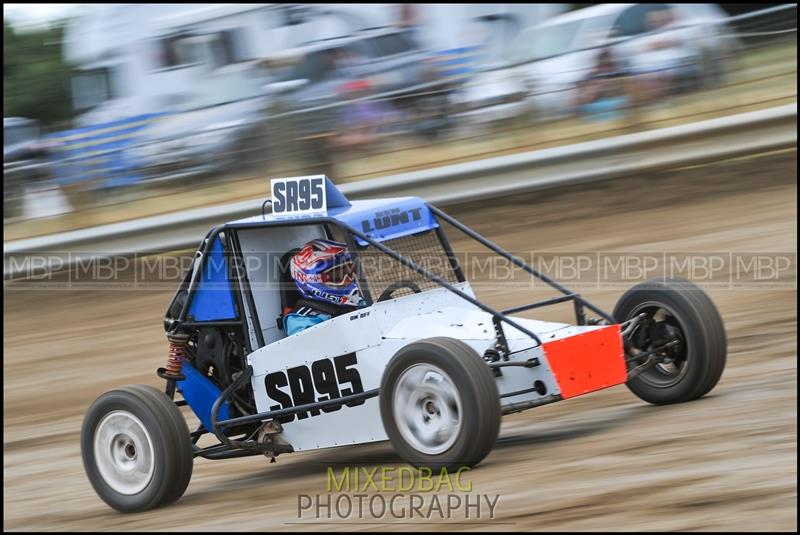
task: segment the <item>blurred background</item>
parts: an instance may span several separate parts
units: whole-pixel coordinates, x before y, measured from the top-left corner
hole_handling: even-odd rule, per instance
[[[257,214],[273,177],[325,173],[354,198],[417,195],[446,206],[447,212],[515,254],[547,261],[535,265],[609,312],[626,287],[668,271],[695,280],[709,292],[727,325],[729,360],[720,384],[709,397],[667,408],[640,404],[622,386],[505,418],[496,449],[470,476],[476,492],[502,496],[492,529],[571,531],[797,531],[797,169],[796,148],[797,4],[250,4],[158,5],[4,4],[4,353],[3,364],[4,530],[216,529],[237,530],[292,529],[298,496],[323,490],[325,467],[398,461],[385,444],[282,456],[276,465],[241,458],[219,463],[198,459],[187,495],[172,508],[121,518],[93,493],[82,467],[78,435],[86,409],[100,393],[126,383],[163,384],[154,372],[167,356],[162,317],[202,237],[214,224]],[[480,273],[472,282],[479,298],[500,309],[554,295],[524,279],[502,279],[502,265]],[[653,258],[661,271],[623,270],[601,275],[599,258]],[[573,321],[571,307],[535,310],[537,320]],[[475,243],[448,231],[454,251],[477,255]],[[597,257],[598,263],[578,277],[568,260]],[[464,530],[464,523],[447,521],[413,528]],[[379,528],[414,529],[397,522]]]
[[[796,4],[455,4],[41,5],[7,4],[4,10],[4,240],[15,240],[183,209],[265,196],[265,177],[325,173],[339,183],[668,126],[789,103],[796,100]]]

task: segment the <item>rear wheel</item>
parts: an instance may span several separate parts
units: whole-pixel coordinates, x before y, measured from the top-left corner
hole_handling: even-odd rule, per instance
[[[102,394],[90,407],[84,419],[81,434],[81,447],[84,467],[91,483],[100,498],[113,508],[123,512],[136,512],[150,509],[173,502],[182,496],[190,480],[193,466],[192,443],[187,425],[178,408],[164,393],[145,385],[130,385]]]
[[[621,323],[644,313],[643,319],[628,337],[626,346],[629,356],[649,353],[675,340],[670,347],[658,352],[658,362],[627,382],[629,389],[641,399],[654,404],[667,404],[694,400],[708,393],[719,381],[726,362],[727,344],[723,322],[716,308],[706,293],[688,280],[678,279],[669,279],[662,281],[650,281],[634,286],[621,297],[614,310],[614,318]],[[643,357],[634,365],[642,365],[647,359]]]
[[[501,415],[499,395],[494,376],[486,364],[470,346],[458,340],[438,336],[404,346],[392,359],[382,377],[380,403],[382,420],[389,439],[400,456],[414,466],[427,466],[434,470],[453,469],[478,464],[493,448],[499,431]]]

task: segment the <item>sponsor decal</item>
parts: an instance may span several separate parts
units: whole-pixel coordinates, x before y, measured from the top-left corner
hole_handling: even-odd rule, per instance
[[[388,210],[375,212],[372,218],[365,219],[360,222],[361,229],[366,234],[379,230],[383,230],[394,226],[403,225],[422,220],[422,208],[417,207],[407,210],[402,210],[399,208],[395,208]]]

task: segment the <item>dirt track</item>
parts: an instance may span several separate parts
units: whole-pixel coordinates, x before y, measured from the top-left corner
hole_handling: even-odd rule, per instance
[[[718,252],[788,252],[795,263],[781,277],[778,287],[710,288],[710,293],[722,312],[729,338],[729,364],[716,390],[700,401],[668,407],[649,407],[623,386],[505,418],[497,446],[484,463],[467,475],[475,493],[500,496],[494,521],[467,519],[459,512],[451,521],[413,526],[422,519],[384,524],[393,518],[352,518],[345,523],[297,525],[315,519],[297,516],[298,495],[325,493],[326,465],[398,463],[388,443],[283,456],[274,465],[259,457],[217,462],[198,460],[187,494],[173,507],[135,515],[116,514],[96,497],[82,470],[78,440],[83,411],[100,392],[125,383],[161,384],[152,371],[164,363],[165,347],[161,318],[171,291],[104,290],[22,291],[7,286],[4,298],[4,530],[47,530],[178,529],[182,530],[395,529],[594,530],[797,530],[796,323],[796,153],[596,185],[588,188],[521,197],[494,208],[467,206],[450,211],[496,241],[517,251]],[[581,288],[582,293],[610,311],[622,288]],[[476,290],[498,307],[522,301],[515,290]],[[464,250],[466,243],[454,239],[454,248]]]

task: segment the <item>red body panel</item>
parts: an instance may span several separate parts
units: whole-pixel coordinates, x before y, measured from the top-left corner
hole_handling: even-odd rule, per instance
[[[561,391],[562,398],[566,399],[626,382],[627,376],[623,345],[619,325],[615,324],[557,340],[543,343],[543,348],[549,364]]]

